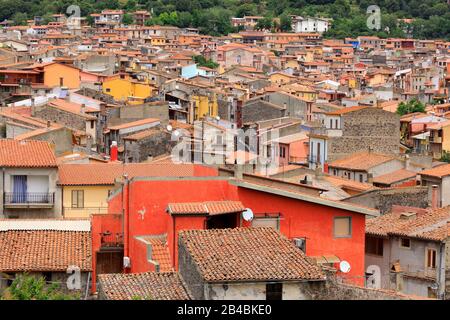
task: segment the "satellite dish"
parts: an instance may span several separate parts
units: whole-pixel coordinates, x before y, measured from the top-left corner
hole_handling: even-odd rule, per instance
[[[174,134],[177,138],[180,134],[181,133],[177,130],[176,131],[175,129]]]
[[[351,268],[350,263],[344,260],[340,262],[339,267],[340,271],[344,273],[346,273],[350,272]]]
[[[249,222],[253,220],[254,215],[252,210],[250,208],[246,208],[242,213],[242,216],[244,220]]]
[[[219,121],[220,121],[221,117],[220,119],[220,116],[216,116],[216,120]]]
[[[167,125],[166,129],[169,131],[173,131],[171,130],[173,129],[171,125],[169,125],[171,124]]]

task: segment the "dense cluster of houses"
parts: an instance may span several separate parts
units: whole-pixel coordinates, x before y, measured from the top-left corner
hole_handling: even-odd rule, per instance
[[[105,10],[93,16],[93,27],[83,18],[69,20],[63,15],[54,15],[54,22],[44,26],[31,19],[26,26],[15,26],[7,21],[1,22],[0,39],[0,296],[20,273],[39,275],[50,283],[70,283],[77,276],[78,286],[67,286],[85,299],[319,299],[450,299],[450,47],[450,43],[438,40],[386,39],[364,36],[342,40],[323,39],[329,20],[296,16],[294,33],[253,31],[259,17],[234,18],[233,24],[245,26],[241,32],[220,37],[201,35],[196,29],[165,26],[144,26],[151,13],[135,11],[133,25],[122,24],[122,10]],[[415,100],[425,105],[424,111],[398,115],[398,105]]]

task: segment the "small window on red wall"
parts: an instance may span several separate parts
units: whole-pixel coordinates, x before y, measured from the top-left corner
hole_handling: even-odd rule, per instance
[[[334,219],[333,232],[335,238],[344,238],[351,237],[352,233],[352,222],[351,217],[335,217]]]

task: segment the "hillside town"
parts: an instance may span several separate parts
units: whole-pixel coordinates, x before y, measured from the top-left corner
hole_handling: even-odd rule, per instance
[[[125,11],[107,9],[89,16],[94,25],[87,24],[87,18],[54,14],[50,23],[42,24],[39,19],[28,20],[24,26],[5,19],[0,26],[0,297],[13,300],[20,282],[30,276],[46,284],[59,284],[59,294],[82,300],[450,300],[450,41],[362,36],[340,40],[323,37],[333,21],[325,18],[292,16],[292,32],[256,30],[259,16],[232,17],[231,24],[241,31],[223,36],[202,35],[198,29],[144,24],[153,14],[143,9],[133,13],[133,24],[123,23]]]

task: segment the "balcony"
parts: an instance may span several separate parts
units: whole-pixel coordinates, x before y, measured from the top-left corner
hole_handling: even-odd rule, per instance
[[[43,208],[52,208],[54,205],[55,193],[13,193],[5,192],[3,198],[4,208],[36,208],[38,209]]]
[[[106,231],[101,233],[100,234],[101,251],[109,251],[122,250],[123,248],[123,233],[122,233]]]
[[[309,155],[308,158],[308,162],[312,164],[316,164],[318,163],[317,160],[317,156]]]

